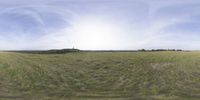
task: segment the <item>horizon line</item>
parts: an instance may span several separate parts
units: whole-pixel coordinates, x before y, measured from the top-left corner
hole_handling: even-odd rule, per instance
[[[18,49],[14,50],[15,49],[11,50],[0,50],[0,52],[13,51],[44,51],[59,50],[67,50],[65,49],[71,50],[75,49],[81,51],[200,51],[200,49],[196,50],[192,50],[180,49],[84,49],[70,48],[66,48],[62,49],[23,49],[19,50],[21,49],[16,50]]]

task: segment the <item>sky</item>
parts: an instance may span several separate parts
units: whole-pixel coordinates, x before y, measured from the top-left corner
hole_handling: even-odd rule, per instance
[[[0,50],[45,50],[50,49],[75,48],[85,50],[135,50],[144,48],[145,49],[173,49],[196,50],[200,50],[200,0],[0,0]]]

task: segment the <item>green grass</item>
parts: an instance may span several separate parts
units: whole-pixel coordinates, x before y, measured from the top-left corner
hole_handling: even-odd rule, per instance
[[[0,100],[72,100],[200,100],[200,52],[84,52],[61,54],[30,54],[22,53],[0,52]]]

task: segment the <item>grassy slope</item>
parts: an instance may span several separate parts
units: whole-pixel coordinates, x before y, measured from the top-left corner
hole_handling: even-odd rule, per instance
[[[21,99],[37,100],[50,99],[55,100],[59,99],[72,98],[72,100],[107,100],[106,98],[114,98],[109,100],[118,100],[133,99],[162,100],[198,100],[200,97],[200,52],[113,52],[94,52],[59,54],[30,54],[10,53],[2,52],[0,55],[0,100]]]

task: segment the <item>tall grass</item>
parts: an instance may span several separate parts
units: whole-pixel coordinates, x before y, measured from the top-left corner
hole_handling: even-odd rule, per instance
[[[63,54],[35,54],[7,53],[0,53],[0,100],[2,95],[13,96],[21,96],[21,99],[51,99],[53,100],[70,98],[74,100],[99,99],[113,98],[113,100],[122,98],[122,100],[127,99],[147,99],[168,100],[185,99],[198,100],[200,97],[200,52],[112,52],[83,52]]]

